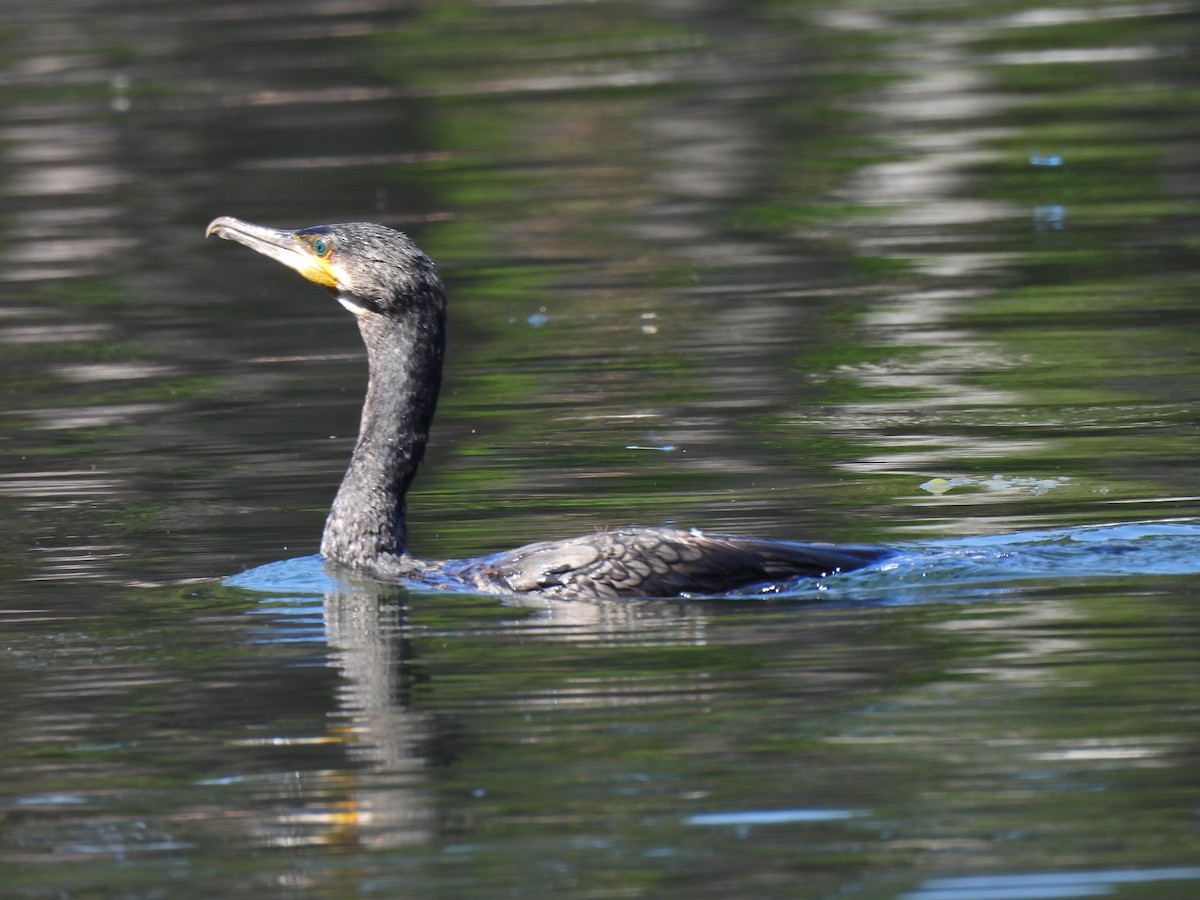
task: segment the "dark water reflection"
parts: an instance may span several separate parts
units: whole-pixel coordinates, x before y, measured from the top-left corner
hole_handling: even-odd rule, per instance
[[[381,3],[144,5],[79,1],[7,8],[0,23],[0,291],[0,619],[3,623],[0,878],[8,896],[427,895],[980,897],[1182,896],[1197,879],[1196,427],[1197,18],[1192,4],[614,3],[407,5]],[[409,230],[440,263],[452,295],[450,368],[431,455],[411,505],[417,553],[455,557],[632,521],[904,546],[906,566],[760,600],[513,606],[498,600],[329,582],[314,568],[265,594],[216,579],[311,553],[356,425],[363,370],[355,335],[341,308],[255,257],[201,242],[203,224],[220,213],[281,225],[370,218]]]
[[[23,772],[10,809],[6,863],[34,896],[49,886],[85,893],[113,883],[134,894],[166,886],[185,894],[256,884],[318,892],[494,894],[496,884],[572,894],[609,886],[655,893],[822,894],[860,883],[871,895],[890,896],[921,884],[921,872],[1059,872],[1061,877],[1097,879],[1116,864],[1129,873],[1173,858],[1173,879],[1190,859],[1192,727],[1178,686],[1195,682],[1194,615],[1185,581],[1159,580],[1157,590],[1130,593],[1119,583],[1026,590],[983,604],[841,609],[702,603],[559,604],[525,612],[467,598],[362,590],[248,605],[215,589],[149,596],[67,636],[30,622],[9,630],[20,641],[8,765]]]

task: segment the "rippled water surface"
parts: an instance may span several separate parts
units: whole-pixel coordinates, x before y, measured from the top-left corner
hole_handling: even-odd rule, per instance
[[[1200,890],[1199,504],[1200,253],[1200,8],[1193,3],[719,2],[141,3],[70,1],[6,7],[0,25],[0,684],[0,894],[17,897],[418,896],[1015,898],[1188,896]],[[426,558],[468,556],[632,522],[897,547],[897,556],[867,570],[757,596],[612,603],[523,602],[335,580],[311,554],[354,436],[365,372],[354,324],[322,291],[244,249],[202,238],[205,222],[223,213],[281,227],[370,218],[408,231],[438,262],[451,294],[450,357],[433,443],[410,504],[413,551]]]

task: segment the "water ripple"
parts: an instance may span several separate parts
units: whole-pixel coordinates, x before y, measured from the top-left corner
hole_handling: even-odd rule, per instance
[[[763,595],[786,598],[848,602],[906,603],[946,599],[945,588],[979,598],[993,594],[997,584],[1046,579],[1084,579],[1113,576],[1194,574],[1200,571],[1200,522],[1193,520],[1097,525],[929,541],[902,546],[896,555],[865,569],[816,581],[806,578],[740,592],[741,597]],[[309,556],[265,564],[224,580],[229,585],[263,593],[303,596],[356,590],[324,573],[319,556]]]

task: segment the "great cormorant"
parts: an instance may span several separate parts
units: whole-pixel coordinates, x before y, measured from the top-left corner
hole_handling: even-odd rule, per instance
[[[422,457],[439,392],[444,351],[446,297],[433,262],[406,235],[374,223],[325,225],[291,230],[269,228],[222,216],[208,225],[206,234],[237,241],[296,270],[309,280],[328,289],[355,317],[367,351],[369,375],[358,440],[326,522],[321,547],[323,559],[375,578],[496,593],[564,598],[664,597],[720,594],[776,583],[795,576],[819,577],[868,565],[891,552],[877,547],[823,545],[702,533],[694,530],[628,527],[565,540],[537,543],[484,558],[430,563],[407,555],[405,497]]]

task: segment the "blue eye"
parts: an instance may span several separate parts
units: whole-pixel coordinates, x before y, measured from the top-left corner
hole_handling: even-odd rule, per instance
[[[319,257],[324,257],[329,254],[330,248],[329,244],[324,238],[318,238],[313,241],[312,246],[313,252]]]

